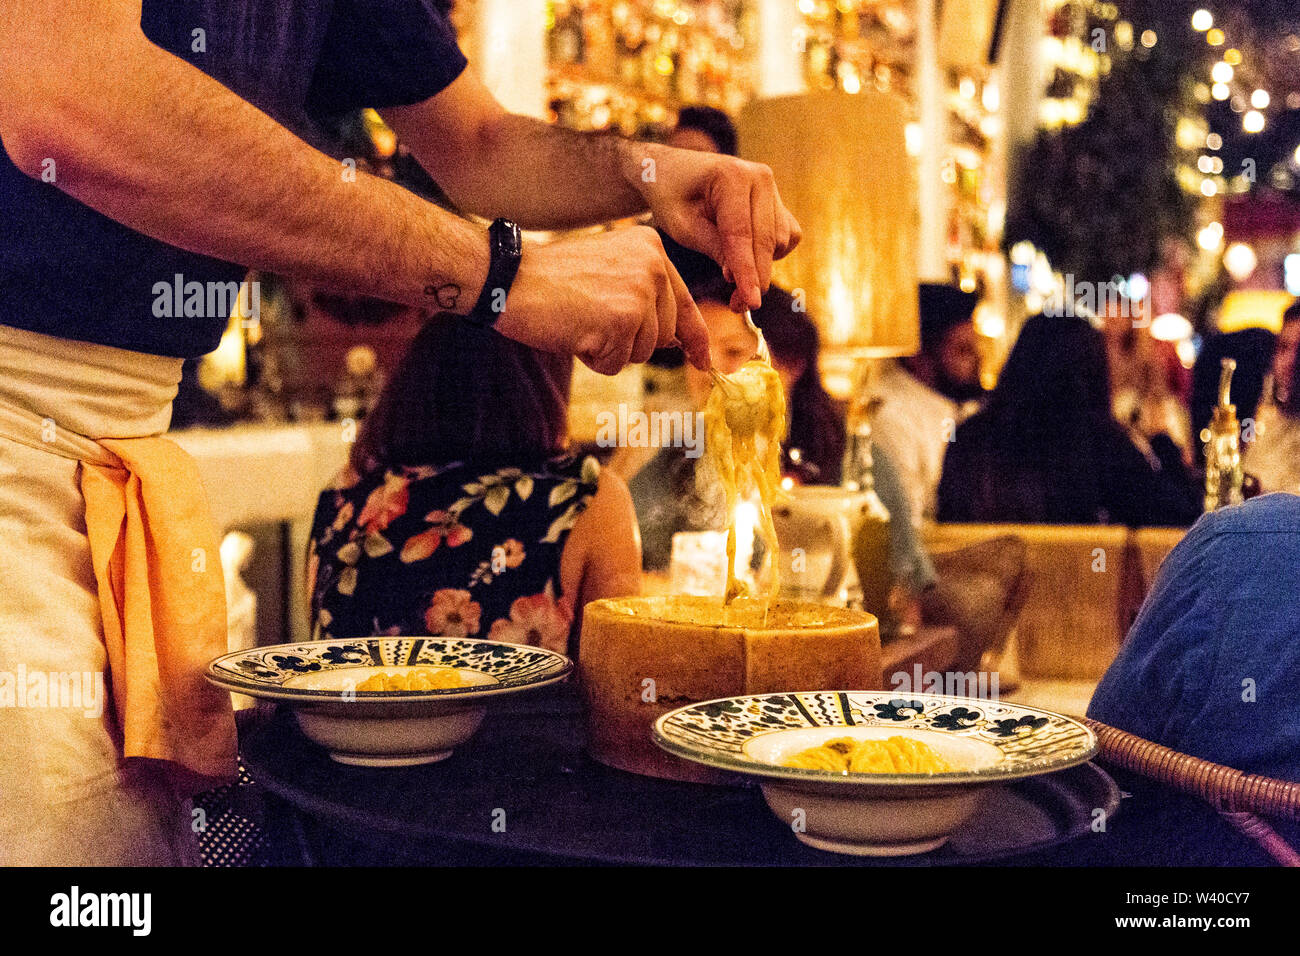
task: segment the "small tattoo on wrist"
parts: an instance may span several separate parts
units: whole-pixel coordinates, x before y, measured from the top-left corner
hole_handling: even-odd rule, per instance
[[[424,290],[425,295],[434,298],[440,309],[449,310],[455,309],[461,292],[460,286],[453,283],[445,283],[440,285],[427,285]]]

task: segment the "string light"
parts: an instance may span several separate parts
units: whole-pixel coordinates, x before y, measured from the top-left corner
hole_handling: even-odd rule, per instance
[[[1232,278],[1239,282],[1244,281],[1253,273],[1258,264],[1258,260],[1255,252],[1248,244],[1238,242],[1231,245],[1226,249],[1223,258],[1224,267]]]
[[[1224,234],[1224,229],[1221,223],[1213,221],[1200,230],[1197,235],[1198,246],[1207,251],[1216,251],[1222,243]]]

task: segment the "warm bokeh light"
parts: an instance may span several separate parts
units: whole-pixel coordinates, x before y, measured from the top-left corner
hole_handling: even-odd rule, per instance
[[[1217,184],[1212,180],[1207,178],[1202,181],[1201,186],[1202,193],[1207,197],[1212,197],[1217,194],[1218,190]]]
[[[1186,317],[1176,313],[1166,313],[1153,318],[1150,328],[1150,334],[1154,340],[1168,342],[1179,342],[1191,337],[1194,331],[1192,324]]]
[[[1249,110],[1243,117],[1243,129],[1248,133],[1259,133],[1265,128],[1266,122],[1264,115],[1257,110]]]
[[[1220,46],[1226,41],[1226,36],[1222,30],[1217,28],[1214,28],[1208,31],[1206,38],[1209,45],[1216,47]]]
[[[1216,83],[1225,84],[1230,82],[1233,78],[1235,72],[1233,67],[1225,61],[1220,61],[1214,65],[1211,71],[1211,77]]]
[[[1223,256],[1223,264],[1228,273],[1235,281],[1240,282],[1244,281],[1252,275],[1258,264],[1257,256],[1251,246],[1241,242],[1236,242],[1227,247]]]
[[[1237,48],[1230,48],[1224,52],[1223,60],[1234,66],[1240,65],[1242,61],[1242,54]]]
[[[1141,42],[1143,46],[1149,49],[1154,47],[1157,42],[1157,35],[1155,31],[1148,29],[1141,34]]]
[[[1223,143],[1220,135],[1216,133],[1209,133],[1206,138],[1206,147],[1212,150],[1217,150],[1221,149]]]
[[[1213,25],[1213,15],[1207,10],[1203,9],[1199,9],[1194,12],[1191,19],[1191,23],[1194,29],[1201,32],[1209,30]]]
[[[1227,100],[1231,94],[1230,88],[1224,83],[1216,83],[1212,88],[1211,92],[1214,99],[1220,101]]]
[[[1262,110],[1268,107],[1271,101],[1270,95],[1266,90],[1260,89],[1255,89],[1251,96],[1251,104],[1255,109]]]
[[[1222,243],[1224,234],[1224,229],[1221,223],[1213,221],[1199,231],[1197,237],[1198,245],[1206,251],[1211,252],[1216,251]]]
[[[995,112],[999,109],[1000,103],[1000,91],[996,81],[990,80],[984,86],[982,93],[982,102],[985,109],[990,112]]]
[[[1293,300],[1290,294],[1282,290],[1234,290],[1226,296],[1220,308],[1217,322],[1220,332],[1233,332],[1248,328],[1266,328],[1276,333],[1281,329],[1283,313]]]

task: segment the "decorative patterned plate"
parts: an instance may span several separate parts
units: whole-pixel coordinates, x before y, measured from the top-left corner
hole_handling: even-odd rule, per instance
[[[574,667],[572,661],[558,653],[538,647],[460,638],[410,636],[406,637],[374,637],[258,647],[221,656],[210,663],[206,675],[209,681],[230,691],[260,698],[301,703],[334,703],[344,699],[410,702],[489,697],[554,683],[566,677]],[[369,675],[414,666],[457,668],[469,683],[465,686],[415,691],[359,691],[354,688]]]
[[[698,703],[674,710],[657,719],[653,732],[655,742],[671,754],[715,768],[780,780],[878,786],[964,784],[1006,781],[1060,770],[1088,761],[1098,749],[1094,734],[1078,720],[1033,707],[983,699],[891,692],[826,691],[742,696]],[[779,766],[787,757],[841,735],[880,740],[897,734],[924,741],[961,770],[934,774],[851,773]]]

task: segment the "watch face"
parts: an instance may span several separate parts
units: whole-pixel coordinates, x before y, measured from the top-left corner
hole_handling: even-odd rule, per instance
[[[498,219],[492,224],[497,230],[502,251],[509,255],[516,256],[521,253],[522,241],[521,231],[515,222],[504,219]]]

